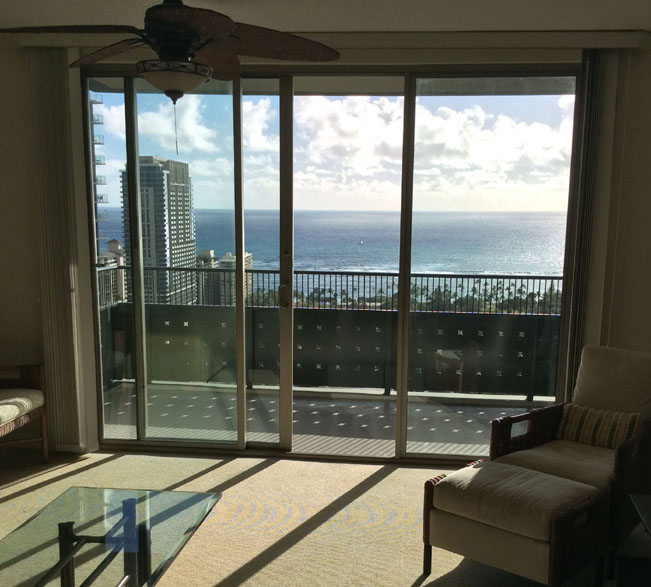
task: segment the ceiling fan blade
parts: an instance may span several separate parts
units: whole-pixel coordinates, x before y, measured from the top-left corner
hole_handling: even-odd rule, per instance
[[[0,33],[133,33],[138,34],[143,31],[135,27],[127,25],[59,25],[55,26],[26,27],[6,28],[0,29]]]
[[[209,41],[203,48],[196,52],[195,60],[212,67],[213,71],[211,77],[218,80],[231,81],[240,75],[240,64],[237,55],[229,45],[212,41]]]
[[[70,67],[79,67],[94,63],[102,60],[140,47],[147,44],[142,39],[138,38],[131,38],[109,45],[83,56],[70,64]]]
[[[288,33],[262,27],[236,22],[234,30],[227,41],[232,44],[235,52],[240,55],[275,59],[305,61],[331,61],[340,58],[339,52],[323,44]]]
[[[149,24],[166,25],[178,29],[190,29],[198,34],[203,39],[217,39],[226,38],[234,28],[236,23],[227,15],[210,10],[181,5],[173,5],[163,4],[150,7],[145,13],[145,28]]]

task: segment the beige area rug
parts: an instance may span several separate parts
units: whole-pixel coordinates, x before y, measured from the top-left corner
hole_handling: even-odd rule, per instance
[[[412,585],[505,587],[532,586],[537,584],[439,550],[434,550],[432,576],[421,577],[422,557],[421,519],[424,481],[444,469],[403,467],[394,465],[354,464],[275,459],[186,457],[127,454],[91,454],[77,460],[55,457],[49,466],[29,464],[29,459],[17,459],[15,450],[12,458],[0,452],[0,539],[72,485],[221,492],[221,499],[157,585],[163,587],[252,585],[257,586],[408,586]]]

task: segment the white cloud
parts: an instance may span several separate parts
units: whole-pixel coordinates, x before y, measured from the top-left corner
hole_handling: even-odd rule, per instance
[[[270,124],[277,114],[271,107],[271,102],[269,98],[262,98],[255,102],[249,99],[243,101],[242,106],[243,130],[242,135],[244,150],[268,152],[277,153],[279,149],[279,137],[277,132],[270,132]]]
[[[208,179],[231,178],[232,182],[233,170],[233,162],[223,157],[217,157],[213,159],[195,159],[190,162],[190,174],[193,180],[196,178]]]
[[[567,94],[559,97],[558,102],[558,107],[566,112],[570,112],[573,110],[575,101],[575,94]]]
[[[98,104],[93,107],[93,114],[100,114],[103,118],[103,123],[102,130],[97,129],[97,133],[103,132],[116,137],[124,141],[126,139],[125,128],[125,114],[124,105],[108,106],[104,104]]]
[[[202,114],[205,107],[202,105],[200,96],[189,94],[178,102],[176,115],[179,149],[185,152],[197,151],[210,153],[220,151],[216,143],[217,135],[216,131],[202,124]],[[171,101],[165,101],[159,105],[157,111],[141,112],[138,117],[138,130],[140,135],[154,141],[162,148],[168,150],[175,150],[174,110]]]
[[[297,171],[294,175],[294,200],[296,209],[333,210],[395,210],[400,208],[401,191],[399,182],[391,181],[375,178],[364,178],[339,175],[330,176],[307,172]]]
[[[295,132],[299,148],[295,152],[298,166],[313,164],[319,166],[369,177],[382,170],[387,162],[400,163],[401,156],[403,105],[402,99],[393,100],[360,96],[333,99],[317,96],[295,97]]]
[[[415,207],[425,210],[564,210],[567,206],[572,125],[570,101],[562,98],[558,102],[567,114],[558,128],[540,122],[524,123],[504,114],[488,116],[479,105],[457,111],[450,108],[429,109],[424,101],[418,105],[416,118]]]

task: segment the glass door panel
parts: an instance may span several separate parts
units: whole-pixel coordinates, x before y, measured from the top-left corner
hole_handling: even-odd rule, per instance
[[[145,319],[145,347],[147,363],[147,438],[227,442],[237,441],[237,402],[236,389],[234,221],[232,90],[230,83],[209,82],[197,93],[182,97],[174,108],[170,99],[141,80],[137,80],[137,102]],[[127,189],[124,174],[123,191]]]
[[[243,79],[242,84],[242,120],[243,188],[245,233],[245,269],[247,372],[247,402],[246,425],[248,442],[279,443],[280,400],[279,393],[279,319],[278,296],[280,261],[279,215],[280,207],[279,166],[279,79]]]
[[[558,347],[573,121],[575,77],[545,77],[419,79],[417,83],[411,263],[407,453],[488,455],[489,423],[494,416],[516,413],[554,400]]]
[[[133,308],[131,290],[131,268],[125,257],[125,236],[122,219],[128,206],[128,195],[122,194],[120,178],[126,162],[124,99],[123,79],[119,78],[89,79],[88,110],[89,116],[93,201],[95,225],[96,273],[97,284],[102,395],[101,400],[104,439],[137,439],[137,426],[134,352],[135,348]]]
[[[295,77],[294,120],[294,350],[293,450],[301,453],[391,457],[395,454],[396,404],[395,400],[397,292],[399,254],[404,80],[400,77],[334,77]]]

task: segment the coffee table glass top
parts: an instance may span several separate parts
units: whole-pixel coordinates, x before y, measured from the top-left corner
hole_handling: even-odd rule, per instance
[[[157,491],[79,487],[71,487],[42,509],[38,513],[0,541],[0,585],[20,585],[24,587],[36,585],[60,559],[60,525],[68,521],[74,533],[72,544],[80,549],[74,553],[74,586],[81,585],[103,560],[107,566],[91,584],[99,586],[120,584],[128,568],[140,567],[138,581],[132,578],[123,584],[154,585],[221,496],[217,493],[200,493],[177,491]],[[62,583],[61,572],[57,572],[53,579],[45,584],[59,587]],[[89,537],[83,545],[79,544],[78,536]],[[69,568],[63,573],[70,573]]]
[[[648,533],[651,534],[651,494],[631,494],[630,497],[633,504],[636,509],[645,528]]]

